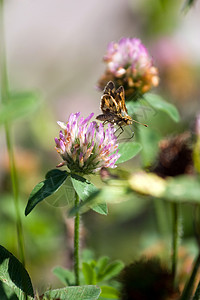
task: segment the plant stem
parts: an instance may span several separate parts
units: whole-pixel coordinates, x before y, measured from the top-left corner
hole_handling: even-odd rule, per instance
[[[194,285],[194,284],[196,277],[197,274],[200,266],[200,252],[197,257],[193,268],[192,273],[187,283],[188,284],[186,284],[181,297],[180,300],[187,300],[191,298],[192,293]]]
[[[20,215],[19,204],[19,197],[18,184],[17,173],[15,165],[14,153],[13,148],[11,137],[10,125],[6,122],[5,125],[5,133],[6,137],[7,149],[9,157],[10,169],[11,178],[13,194],[14,198],[14,203],[16,216],[17,236],[19,253],[20,259],[23,265],[25,265],[24,243],[22,229],[22,224]],[[1,9],[0,13],[1,25],[0,23],[1,35],[2,39],[1,42],[2,51],[1,52],[1,60],[0,64],[1,72],[1,90],[0,95],[2,102],[6,104],[9,100],[9,94],[8,79],[7,72],[5,44],[4,31],[3,8],[4,8],[3,4],[3,0],[0,3],[1,7],[0,8]]]
[[[173,283],[174,289],[176,286],[176,279],[177,271],[178,253],[179,234],[179,208],[177,203],[172,203],[172,241],[172,273]]]
[[[157,226],[159,230],[159,232],[166,240],[166,238],[169,234],[169,222],[167,217],[166,219],[166,213],[168,213],[168,207],[166,207],[166,203],[165,203],[159,199],[154,198],[153,201],[155,209],[155,213],[157,221]]]
[[[74,265],[75,281],[75,285],[80,285],[79,272],[79,252],[80,234],[79,230],[80,222],[80,214],[78,211],[75,216],[74,227]],[[79,203],[80,202],[79,197],[76,192],[75,207],[78,207]]]
[[[195,292],[195,294],[192,300],[199,300],[200,298],[200,280],[197,287],[197,288]]]

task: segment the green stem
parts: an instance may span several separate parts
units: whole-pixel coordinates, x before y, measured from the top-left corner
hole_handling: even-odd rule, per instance
[[[181,297],[180,300],[186,300],[190,299],[192,294],[195,280],[200,267],[200,253],[199,253],[194,265],[191,276],[190,277],[187,283],[188,284],[186,284]]]
[[[176,286],[176,279],[177,271],[178,253],[179,234],[179,208],[177,203],[172,203],[172,223],[173,221],[172,228],[172,274],[174,289]]]
[[[78,211],[75,216],[74,227],[74,265],[75,281],[75,285],[80,285],[79,272],[79,252],[80,234],[79,228],[80,226],[80,214]],[[76,193],[75,206],[76,207],[78,207],[80,200],[79,202],[79,197]]]
[[[169,234],[169,225],[168,218],[166,218],[166,213],[168,213],[168,210],[167,212],[165,211],[169,208],[167,206],[166,208],[166,203],[164,201],[160,201],[160,199],[154,198],[153,201],[154,204],[157,224],[158,230],[159,228],[159,232],[166,240],[166,238]]]
[[[14,203],[16,215],[16,219],[18,246],[20,259],[23,264],[24,266],[25,264],[24,243],[22,229],[22,224],[20,215],[19,204],[19,196],[18,185],[17,174],[15,164],[14,154],[12,142],[11,138],[10,127],[8,123],[5,124],[5,129],[7,148],[8,154],[9,156],[10,170],[12,185],[13,194],[14,198]],[[4,31],[3,10],[3,0],[0,2],[1,8],[1,14],[0,16],[1,22],[0,26],[1,30],[1,35],[2,39],[1,42],[2,52],[0,68],[1,68],[1,90],[0,94],[2,102],[5,103],[9,101],[9,91],[7,71],[6,58]]]

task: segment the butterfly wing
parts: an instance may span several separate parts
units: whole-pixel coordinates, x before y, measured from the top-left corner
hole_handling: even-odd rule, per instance
[[[115,94],[116,96],[115,91],[115,86],[113,82],[111,81],[109,81],[105,87],[104,90],[103,95],[109,95],[113,97],[114,98],[115,98]]]
[[[101,97],[101,108],[102,112],[106,114],[107,113],[118,114],[119,112],[119,108],[116,101],[111,95],[105,94]]]
[[[123,86],[121,86],[116,90],[115,94],[116,94],[115,98],[118,106],[122,115],[125,113],[128,114],[127,109],[125,103],[125,94]]]

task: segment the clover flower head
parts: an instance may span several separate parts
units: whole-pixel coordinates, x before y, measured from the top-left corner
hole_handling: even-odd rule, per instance
[[[140,40],[136,38],[123,38],[117,43],[112,41],[108,46],[107,52],[104,58],[104,62],[108,65],[105,73],[102,77],[99,82],[99,87],[102,88],[106,81],[113,80],[117,86],[123,85],[125,89],[126,94],[130,94],[136,92],[136,91],[142,94],[150,90],[153,86],[157,86],[159,82],[158,71],[153,65],[152,59],[147,50]]]
[[[91,122],[90,121],[94,114],[92,113],[86,118],[80,117],[80,113],[72,113],[66,123],[58,122],[58,124],[62,130],[60,131],[59,138],[55,138],[57,152],[60,154],[64,162],[62,164],[67,165],[71,172],[83,174],[91,174],[96,172],[103,167],[109,168],[114,168],[117,166],[115,164],[119,157],[118,150],[117,138],[114,134],[114,127],[109,124],[105,131],[102,124],[98,125],[95,121]]]

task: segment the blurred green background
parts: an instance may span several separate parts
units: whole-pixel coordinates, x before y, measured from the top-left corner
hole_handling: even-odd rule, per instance
[[[20,203],[25,239],[25,250],[28,270],[34,285],[39,291],[43,291],[48,287],[57,287],[61,285],[50,270],[55,266],[71,267],[71,221],[67,219],[67,209],[65,205],[52,205],[52,201],[45,201],[38,205],[28,217],[23,216],[28,197],[34,185],[43,179],[46,172],[54,168],[61,161],[54,148],[54,137],[59,135],[59,130],[56,120],[66,121],[70,113],[80,111],[84,117],[92,113],[99,114],[100,94],[95,87],[98,80],[105,68],[102,58],[110,41],[117,41],[122,37],[135,37],[140,38],[149,51],[160,74],[160,86],[154,91],[177,106],[181,115],[181,123],[175,123],[164,113],[155,113],[140,114],[139,121],[147,123],[151,129],[159,138],[194,128],[195,117],[200,108],[199,102],[200,52],[199,25],[200,1],[186,13],[182,11],[184,1],[144,0],[109,0],[86,0],[82,2],[63,0],[54,1],[50,0],[23,1],[7,0],[5,4],[5,16],[4,21],[8,72],[10,88],[14,91],[32,90],[38,92],[41,98],[39,105],[33,113],[14,123],[12,127],[12,137],[14,141],[16,161],[20,187]],[[169,255],[170,249],[169,231],[162,232],[155,214],[157,204],[151,200],[133,198],[118,204],[109,205],[109,215],[101,216],[93,212],[86,212],[82,218],[82,246],[92,249],[96,256],[107,255],[114,259],[121,259],[126,263],[131,262],[147,250],[155,254]],[[0,218],[1,222],[0,243],[18,257],[16,239],[15,216],[4,132],[1,126],[0,137]],[[186,204],[182,209],[184,223],[182,240],[184,257],[192,258],[196,251],[193,229],[193,207]],[[135,159],[120,167],[134,171],[141,167],[141,160],[139,155]],[[166,205],[165,222],[170,225],[170,208]]]

